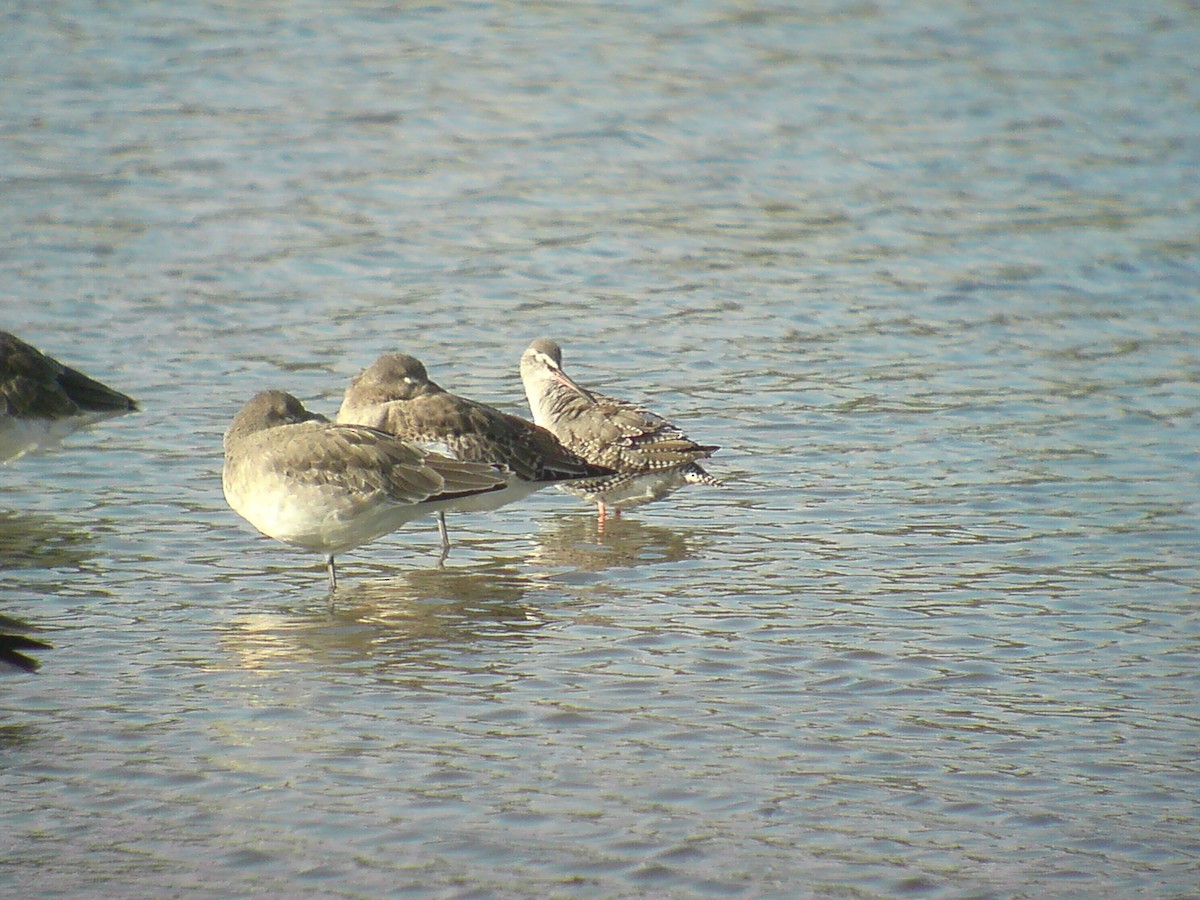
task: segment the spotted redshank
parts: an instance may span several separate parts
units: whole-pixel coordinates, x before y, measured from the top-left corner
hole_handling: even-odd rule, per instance
[[[618,518],[621,510],[664,498],[684,484],[721,485],[695,461],[710,456],[720,447],[695,443],[670,421],[633,403],[604,396],[581,387],[563,371],[561,347],[551,339],[535,339],[521,357],[520,372],[535,422],[548,429],[566,446],[590,462],[613,468],[616,475],[562,486],[564,490],[598,505],[598,520],[602,527],[609,506]]]
[[[522,498],[543,486],[613,473],[604,465],[592,465],[566,448],[546,429],[487,405],[451,394],[430,380],[421,361],[403,354],[385,354],[351,381],[336,421],[367,425],[465,461],[499,465],[507,481],[505,489],[484,495],[465,497],[445,508],[462,511],[488,511]],[[449,540],[443,513],[438,511],[443,557],[449,550]]]
[[[238,412],[224,437],[223,489],[229,506],[261,532],[284,543],[326,554],[331,592],[337,586],[334,554],[358,547],[462,497],[501,490],[506,480],[493,466],[451,459],[419,448],[384,432],[363,426],[331,423],[324,417],[307,411],[298,399],[281,391],[264,391],[253,398]]]
[[[53,448],[75,430],[107,418],[136,410],[136,404],[131,398],[100,383],[42,353],[10,333],[0,331],[0,461],[9,461],[26,453]]]

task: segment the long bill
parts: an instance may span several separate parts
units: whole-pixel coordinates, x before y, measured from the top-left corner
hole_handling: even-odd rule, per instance
[[[559,383],[580,395],[593,405],[597,404],[595,397],[588,391],[578,384],[569,376],[559,368],[550,365],[549,371],[552,378]]]

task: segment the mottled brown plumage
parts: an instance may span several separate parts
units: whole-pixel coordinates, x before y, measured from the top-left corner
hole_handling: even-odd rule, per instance
[[[430,380],[421,361],[403,354],[386,354],[352,380],[338,414],[338,422],[368,425],[462,460],[490,463],[501,467],[508,477],[507,489],[485,496],[467,498],[454,508],[464,510],[490,510],[523,497],[541,487],[574,479],[611,474],[611,468],[591,464],[566,448],[551,432],[519,417],[451,393]],[[450,545],[442,521],[443,550]]]
[[[522,355],[520,371],[535,422],[553,432],[563,444],[589,461],[615,469],[614,476],[577,482],[563,489],[597,504],[603,520],[606,505],[618,510],[661,499],[686,483],[721,484],[696,462],[713,454],[719,447],[695,443],[668,420],[634,403],[601,395],[581,387],[562,370],[562,349],[553,340],[536,339]]]

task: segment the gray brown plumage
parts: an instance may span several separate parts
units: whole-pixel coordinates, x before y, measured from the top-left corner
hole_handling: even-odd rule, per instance
[[[484,496],[464,498],[461,503],[447,507],[462,510],[490,510],[523,497],[544,486],[576,479],[611,474],[611,468],[591,464],[563,446],[552,433],[530,422],[487,405],[452,394],[430,380],[422,362],[404,354],[385,354],[351,381],[338,414],[337,422],[368,425],[462,460],[499,465],[507,478],[506,489]],[[442,515],[439,511],[444,552],[449,545]]]
[[[29,452],[51,448],[77,429],[106,418],[137,410],[136,402],[129,397],[46,355],[8,332],[0,331],[0,461],[10,460]]]
[[[589,461],[615,469],[614,476],[578,482],[563,489],[598,505],[601,521],[608,506],[618,511],[663,498],[686,483],[721,485],[696,462],[713,454],[719,447],[695,443],[668,420],[634,403],[601,395],[581,387],[563,371],[561,347],[550,339],[537,339],[521,356],[520,372],[535,422],[553,432],[563,444]]]
[[[285,543],[327,555],[331,588],[337,587],[334,554],[360,546],[462,497],[499,490],[505,478],[492,466],[452,459],[418,448],[385,432],[362,426],[331,423],[322,416],[308,412],[297,398],[280,391],[264,391],[253,398],[238,412],[224,438],[223,490],[231,507],[260,531]]]

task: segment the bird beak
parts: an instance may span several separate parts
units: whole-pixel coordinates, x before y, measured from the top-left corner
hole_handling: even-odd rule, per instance
[[[585,389],[579,385],[563,371],[557,367],[551,366],[549,370],[553,379],[589,400],[593,400],[592,395]]]

